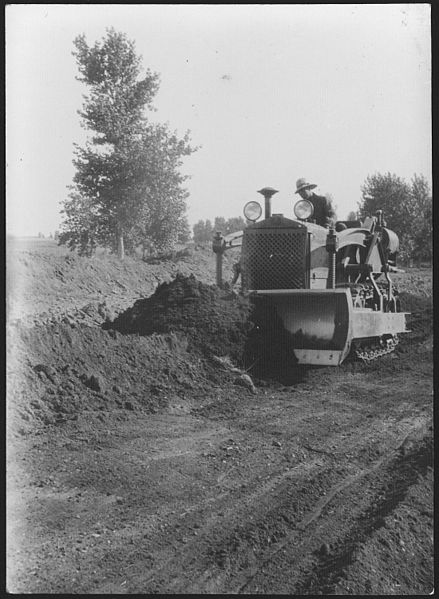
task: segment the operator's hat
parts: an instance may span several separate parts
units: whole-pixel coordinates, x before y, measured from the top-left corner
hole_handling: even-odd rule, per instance
[[[317,185],[315,184],[311,184],[304,178],[299,178],[296,183],[296,185],[297,189],[296,189],[295,193],[297,193],[304,189],[313,189],[317,187]]]

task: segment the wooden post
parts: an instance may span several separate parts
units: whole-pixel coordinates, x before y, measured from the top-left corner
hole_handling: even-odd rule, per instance
[[[223,243],[222,235],[220,231],[217,231],[214,237],[212,247],[213,250],[216,255],[216,283],[218,287],[222,287],[222,266],[223,254],[225,250]]]

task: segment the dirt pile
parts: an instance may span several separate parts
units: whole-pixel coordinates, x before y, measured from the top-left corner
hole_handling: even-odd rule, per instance
[[[416,344],[427,345],[432,343],[432,321],[433,317],[432,274],[431,269],[410,270],[392,275],[392,280],[399,290],[399,296],[401,303],[401,310],[408,313],[407,319],[407,328],[412,332],[401,336],[399,349],[404,349],[413,348]]]
[[[262,298],[253,301],[226,290],[221,290],[216,286],[203,283],[192,275],[187,277],[179,273],[173,281],[160,285],[152,296],[138,301],[130,308],[121,314],[112,322],[105,323],[103,328],[116,330],[123,334],[150,335],[154,333],[177,333],[184,336],[188,342],[188,351],[196,354],[203,358],[214,356],[227,356],[238,366],[246,370],[253,376],[260,379],[267,378],[281,379],[285,383],[293,383],[303,378],[304,370],[294,366],[297,362],[294,355],[292,339],[269,300]]]
[[[268,301],[261,299],[250,305],[248,300],[212,284],[214,273],[214,257],[209,250],[195,249],[156,265],[128,259],[125,263],[118,263],[114,257],[98,256],[91,260],[63,254],[61,248],[51,245],[44,249],[38,247],[9,253],[9,279],[16,279],[9,296],[11,312],[8,319],[8,409],[15,428],[25,431],[34,422],[49,424],[77,418],[125,418],[127,410],[156,411],[176,398],[186,403],[197,395],[202,396],[215,385],[226,386],[235,382],[236,376],[207,358],[213,356],[228,357],[231,363],[248,372],[259,386],[265,384],[262,379],[275,379],[288,385],[303,379],[304,371],[296,367],[290,338]],[[415,352],[420,363],[431,349],[431,330],[432,308],[430,278],[424,273],[406,273],[399,282],[402,309],[409,312],[408,325],[412,332],[402,336],[396,353],[402,360]],[[21,301],[29,319],[14,320],[10,317]],[[14,297],[14,292],[20,295],[20,302]]]
[[[105,324],[103,328],[116,330],[124,334],[150,335],[154,333],[180,333],[187,338],[189,351],[204,357],[213,355],[226,356],[241,363],[248,333],[252,326],[249,317],[251,307],[248,300],[228,291],[221,290],[216,286],[203,283],[191,275],[187,277],[179,273],[173,281],[161,284],[152,296],[135,302],[133,306],[118,316],[113,322]]]
[[[15,322],[8,327],[8,404],[10,429],[25,434],[33,423],[50,424],[81,418],[104,420],[108,416],[124,419],[127,411],[139,410],[152,413],[174,401],[205,394],[213,384],[230,385],[237,378],[207,359],[213,356],[226,356],[235,364],[242,359],[249,329],[252,325],[248,318],[250,308],[247,300],[199,281],[192,275],[188,277],[180,274],[173,281],[160,285],[152,296],[135,302],[133,306],[111,321],[106,304],[90,304],[72,311],[62,318],[47,320],[36,326],[28,326]]]
[[[432,297],[424,295],[410,293],[403,291],[400,292],[401,310],[410,313],[407,317],[407,328],[411,331],[407,338],[412,343],[418,343],[423,341],[432,334],[431,324],[433,317],[433,306]]]
[[[209,283],[215,282],[215,257],[210,246],[202,247],[187,247],[178,252],[146,261],[137,256],[127,256],[122,263],[115,255],[108,255],[100,250],[91,258],[81,257],[56,244],[54,240],[24,240],[8,240],[7,255],[7,312],[9,320],[35,315],[34,323],[41,322],[41,314],[47,311],[51,317],[91,302],[106,302],[116,313],[124,310],[137,299],[148,296],[153,293],[158,283],[171,281],[179,271],[187,276],[193,274],[199,279]],[[225,253],[223,269],[225,280],[230,280],[232,276],[233,252]]]
[[[201,392],[212,383],[205,379],[204,371],[187,353],[187,343],[185,339],[173,334],[144,337],[126,337],[115,331],[103,331],[100,327],[59,323],[29,328],[20,326],[12,327],[8,335],[8,350],[11,357],[8,361],[8,424],[12,433],[18,432],[24,434],[35,424],[51,424],[70,420],[99,418],[102,422],[106,417],[125,419],[126,411],[140,410],[153,413],[167,405],[175,396],[183,400],[187,394]]]

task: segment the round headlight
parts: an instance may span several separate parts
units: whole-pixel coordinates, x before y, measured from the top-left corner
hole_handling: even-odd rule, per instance
[[[294,209],[295,216],[300,220],[305,220],[313,215],[314,209],[313,204],[306,199],[302,199],[295,204]]]
[[[246,219],[253,222],[257,220],[261,215],[262,213],[262,209],[259,203],[255,201],[249,201],[244,207],[243,212]]]

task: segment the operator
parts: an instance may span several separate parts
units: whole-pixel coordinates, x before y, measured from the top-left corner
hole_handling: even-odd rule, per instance
[[[314,212],[311,218],[318,225],[328,228],[335,222],[335,212],[332,206],[331,200],[329,198],[315,194],[312,190],[318,186],[315,184],[311,184],[304,178],[299,178],[296,183],[296,189],[295,193],[299,193],[302,198],[311,202],[314,208]]]
[[[237,261],[232,265],[233,273],[233,277],[231,283],[232,288],[236,283],[239,277],[242,273],[241,272],[241,257],[239,257]]]

